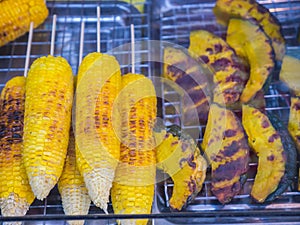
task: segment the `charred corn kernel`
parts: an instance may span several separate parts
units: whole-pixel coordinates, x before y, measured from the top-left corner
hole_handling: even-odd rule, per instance
[[[23,132],[24,109],[25,99],[25,78],[22,76],[18,76],[13,78],[7,82],[1,94],[0,107],[0,175],[1,179],[0,184],[0,200],[1,214],[4,216],[21,216],[25,215],[34,199],[34,196],[31,190],[28,180],[24,165],[22,163],[23,140],[22,142]]]
[[[136,74],[127,74],[122,77],[122,88],[119,96],[116,102],[121,114],[121,141],[120,161],[118,165],[111,193],[113,209],[115,214],[147,214],[151,212],[152,202],[153,201],[156,166],[156,161],[153,131],[156,115],[156,99],[155,90],[151,81],[142,75]],[[121,224],[147,224],[147,219],[141,220],[122,220]]]
[[[72,70],[69,64],[64,58],[60,57],[46,56],[48,57],[42,57],[34,61],[29,71],[26,83],[25,112],[24,121],[24,151],[23,160],[32,190],[35,196],[41,200],[45,198],[56,184],[62,172],[67,151],[69,136],[69,132],[71,120],[71,111],[73,96],[73,79]]]
[[[95,205],[107,212],[107,204],[109,201],[109,195],[120,153],[120,142],[115,131],[113,122],[116,122],[118,128],[118,122],[119,118],[112,115],[113,104],[119,92],[121,85],[121,74],[120,67],[116,59],[112,56],[106,54],[96,53],[91,53],[84,58],[79,68],[76,95],[76,155],[78,168],[83,177],[90,196]]]
[[[61,176],[58,182],[58,189],[61,195],[63,208],[66,215],[87,215],[88,213],[91,201],[82,176],[81,176],[79,171],[76,165],[75,148],[75,138],[73,133],[71,130],[70,135],[68,150],[66,159],[63,171]],[[73,220],[75,221],[67,221],[71,225],[83,225],[85,221],[79,221]]]
[[[34,22],[34,27],[38,26],[44,22],[48,15],[48,10],[44,0],[4,0],[0,2],[0,47],[26,33],[29,29],[30,25],[30,22]]]

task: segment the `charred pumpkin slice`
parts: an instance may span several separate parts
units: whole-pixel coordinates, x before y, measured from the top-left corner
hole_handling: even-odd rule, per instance
[[[291,56],[285,55],[283,59],[281,68],[280,73],[280,79],[286,83],[294,93],[298,96],[300,96],[300,72],[299,74],[300,68],[300,60],[296,58]]]
[[[291,101],[290,112],[289,116],[288,129],[295,143],[299,154],[300,154],[300,97],[291,97]],[[298,189],[300,192],[300,176],[298,179]],[[299,169],[299,177],[300,175],[300,167]]]
[[[249,101],[259,90],[261,90],[267,79],[270,77],[274,67],[275,62],[273,50],[270,39],[259,26],[253,23],[248,20],[238,19],[230,19],[227,32],[227,43],[236,51],[237,55],[241,57],[247,61],[250,67],[250,76],[242,93],[240,100],[245,103]]]
[[[213,91],[214,95],[213,101],[221,105],[225,105],[229,107],[239,101],[241,94],[243,90],[248,77],[247,69],[238,58],[235,53],[233,49],[221,38],[207,31],[203,30],[200,30],[191,32],[190,37],[190,42],[189,51],[193,58],[208,65],[213,69],[214,73],[213,82],[214,80],[215,87]]]
[[[217,0],[217,1],[213,10],[218,22],[223,25],[227,26],[231,18],[241,18],[254,20],[260,25],[271,40],[276,56],[276,60],[281,61],[286,52],[285,46],[285,42],[284,38],[282,34],[281,27],[280,23],[275,16],[271,14],[269,10],[262,5],[258,3],[254,0]]]
[[[212,183],[212,192],[222,204],[230,202],[232,198],[240,192],[244,181],[245,181],[245,175],[248,169],[249,152],[249,148],[243,128],[239,120],[231,110],[221,107],[216,104],[212,104],[209,113],[208,122],[203,139],[202,146],[208,161],[211,165],[212,173],[211,171]]]
[[[266,198],[278,188],[280,182],[284,175],[285,171],[286,157],[283,144],[279,133],[273,126],[268,117],[268,116],[261,112],[257,109],[243,104],[242,113],[243,113],[242,122],[248,137],[249,144],[258,156],[258,165],[257,172],[251,192],[251,196],[258,202],[264,202]]]
[[[158,143],[160,143],[157,147],[157,167],[167,173],[172,179],[174,183],[173,192],[169,202],[171,209],[179,211],[195,198],[201,189],[206,176],[206,172],[207,164],[205,159],[201,156],[200,151],[193,139],[187,134],[181,134],[179,126],[174,125],[166,130],[165,129],[155,132],[155,138]]]
[[[166,47],[164,50],[164,68],[163,75],[167,78],[179,85],[185,92],[183,98],[190,98],[192,102],[184,100],[183,103],[183,120],[185,125],[189,125],[195,121],[200,122],[204,124],[207,122],[207,118],[209,109],[209,105],[211,101],[211,87],[212,83],[211,76],[211,72],[208,68],[204,68],[191,57],[190,57],[188,53],[180,49],[171,47]],[[198,117],[194,119],[195,115],[193,110],[196,110]]]
[[[289,116],[288,129],[291,134],[291,135],[295,142],[298,150],[300,154],[300,97],[291,97],[291,101],[290,112]]]

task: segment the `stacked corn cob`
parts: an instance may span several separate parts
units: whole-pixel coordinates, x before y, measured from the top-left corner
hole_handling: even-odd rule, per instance
[[[24,165],[22,164],[23,142],[22,144],[23,130],[24,109],[25,95],[25,77],[21,76],[13,78],[7,82],[1,94],[0,117],[0,176],[1,180],[0,185],[0,204],[2,216],[21,216],[25,215],[30,205],[34,201],[34,196],[31,190],[28,180]]]
[[[101,207],[107,214],[107,204],[109,201],[109,195],[120,153],[120,143],[116,133],[114,127],[119,127],[118,123],[119,119],[118,115],[114,116],[112,114],[113,104],[119,92],[121,84],[121,76],[120,67],[116,59],[112,56],[99,53],[89,53],[83,60],[80,66],[78,76],[76,96],[76,147],[77,145],[76,154],[77,164],[80,172],[84,179],[89,195],[96,206]]]
[[[67,151],[69,136],[69,132],[71,120],[71,109],[73,97],[73,80],[72,69],[66,60],[61,57],[47,56],[49,57],[42,57],[34,61],[29,71],[26,83],[25,113],[24,120],[24,149],[23,160],[32,190],[35,196],[39,199],[44,199],[57,182],[62,172]]]
[[[115,213],[120,214],[146,214],[151,212],[153,198],[156,169],[156,159],[154,147],[153,131],[156,115],[156,97],[154,88],[152,82],[142,75],[134,74],[127,74],[122,77],[122,89],[116,103],[120,109],[121,117],[121,146],[120,161],[116,171],[115,179],[113,185],[111,193],[113,208]],[[147,224],[147,219],[141,220],[124,220],[121,224]]]
[[[79,171],[76,165],[75,148],[75,138],[71,127],[70,137],[67,155],[65,165],[61,176],[58,182],[58,189],[61,195],[63,208],[66,215],[84,215],[88,214],[89,209],[91,200],[90,199],[82,177],[79,172]],[[79,225],[84,224],[84,221],[67,221],[71,225]]]
[[[39,26],[46,19],[48,15],[48,10],[45,3],[45,0],[4,0],[0,2],[0,47],[11,41],[24,34],[28,31],[30,26],[30,22],[34,22],[35,27]]]

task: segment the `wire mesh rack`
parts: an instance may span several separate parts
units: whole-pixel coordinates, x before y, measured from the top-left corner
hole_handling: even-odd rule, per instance
[[[183,46],[187,48],[189,44],[189,35],[191,31],[196,30],[204,29],[224,38],[226,33],[226,28],[218,24],[212,12],[215,2],[210,0],[202,1],[200,5],[198,1],[191,0],[183,2],[175,0],[168,1],[154,1],[154,18],[153,28],[156,29],[153,38],[171,42]],[[256,204],[251,199],[250,194],[257,168],[257,158],[253,155],[251,155],[247,180],[243,187],[242,191],[228,204],[224,205],[220,204],[216,198],[211,192],[211,178],[207,177],[204,183],[202,190],[195,199],[182,211],[197,213],[210,212],[214,212],[216,216],[221,215],[225,212],[229,214],[233,212],[244,212],[249,213],[253,210],[257,210],[264,213],[265,219],[250,218],[246,219],[247,223],[255,222],[259,223],[263,221],[267,223],[272,223],[266,219],[276,215],[270,209],[295,210],[296,215],[300,213],[300,194],[297,190],[297,183],[293,184],[283,195],[280,199],[268,204]],[[287,54],[299,57],[300,53],[299,33],[300,31],[300,1],[296,0],[268,0],[264,1],[260,0],[259,2],[271,11],[279,20],[282,26],[282,31],[287,44]],[[185,126],[181,119],[182,106],[180,96],[173,92],[167,87],[163,87],[164,96],[162,101],[162,108],[165,125],[169,124],[178,123],[186,132],[199,134],[198,141],[201,143],[206,125],[201,125],[196,127],[190,126]],[[279,64],[273,74],[274,79],[265,93],[266,106],[266,110],[271,110],[278,114],[286,125],[288,121],[289,109],[289,91],[285,85],[278,80]],[[171,179],[166,179],[157,185],[157,210],[160,212],[166,212],[170,211],[168,202],[172,193],[173,183]],[[216,223],[216,220],[189,218],[170,218],[168,222],[179,224],[188,223],[186,224]],[[238,219],[229,219],[230,223],[238,223]],[[172,102],[163,99],[174,99]],[[225,219],[221,223],[227,223]],[[281,220],[277,218],[278,223]],[[169,108],[176,108],[172,110]]]
[[[30,59],[31,63],[37,58],[48,54],[50,49],[51,29],[53,15],[57,14],[57,27],[55,47],[55,55],[61,55],[69,61],[75,74],[77,73],[78,65],[80,34],[80,23],[84,20],[86,25],[83,57],[96,49],[96,6],[101,6],[101,52],[109,52],[122,59],[121,67],[124,73],[130,71],[131,66],[130,57],[131,51],[127,47],[119,48],[119,46],[130,43],[130,24],[135,24],[135,35],[137,42],[152,39],[172,42],[188,48],[190,31],[198,29],[205,29],[223,37],[226,29],[217,24],[212,11],[215,1],[211,0],[189,0],[184,2],[179,0],[151,1],[142,2],[135,1],[130,4],[119,1],[61,1],[46,1],[50,14],[44,24],[34,30],[32,46]],[[28,215],[24,218],[13,218],[28,224],[66,224],[67,219],[85,219],[87,224],[116,224],[116,218],[124,219],[130,217],[151,218],[151,224],[199,224],[260,223],[265,222],[269,224],[281,223],[286,224],[297,224],[297,219],[300,214],[300,193],[296,191],[296,184],[292,185],[282,197],[271,204],[254,204],[249,195],[255,174],[257,165],[256,159],[253,155],[247,181],[241,193],[229,204],[221,205],[211,192],[211,186],[210,177],[207,178],[199,195],[181,212],[170,212],[168,203],[172,190],[173,184],[171,180],[167,178],[156,185],[156,194],[153,207],[153,214],[136,216],[105,215],[100,209],[92,205],[88,216],[82,217],[69,217],[64,215],[58,191],[55,187],[44,201],[35,201],[30,208]],[[285,39],[286,39],[288,54],[300,56],[299,38],[300,28],[300,0],[260,0],[281,22]],[[1,48],[0,49],[0,83],[1,87],[13,76],[23,74],[27,44],[27,34]],[[280,114],[286,123],[289,110],[289,91],[280,81],[274,80],[265,96],[267,104],[267,110],[273,110]],[[165,124],[181,124],[181,97],[166,86],[162,86],[161,116]],[[141,58],[146,58],[146,63],[138,63],[135,70],[148,76],[161,73],[150,63],[151,53],[141,48],[137,48],[135,53]],[[198,133],[197,141],[201,142],[206,125],[194,126],[182,126],[188,133]],[[143,13],[138,10],[142,5],[144,9]],[[112,207],[110,203],[108,212],[112,212]],[[167,102],[163,99],[173,99]]]
[[[78,71],[81,22],[85,21],[83,57],[89,53],[97,50],[97,6],[99,6],[101,13],[100,22],[101,52],[108,52],[116,57],[120,63],[123,74],[131,71],[131,61],[129,61],[131,54],[130,44],[131,40],[131,34],[130,25],[134,23],[134,32],[136,41],[148,40],[150,36],[150,15],[149,11],[152,1],[92,1],[51,0],[46,2],[49,10],[49,15],[45,22],[34,30],[31,49],[30,61],[29,66],[35,59],[50,54],[52,24],[53,16],[57,14],[54,55],[63,57],[67,59],[71,66],[74,74]],[[18,217],[10,218],[0,218],[0,224],[5,223],[1,221],[22,221],[26,224],[67,224],[63,210],[60,195],[56,186],[44,201],[35,200],[31,206],[25,218]],[[7,81],[13,77],[24,73],[28,34],[27,34],[15,40],[0,48],[0,89],[2,89]],[[104,212],[92,204],[88,214],[100,216],[95,220],[92,216],[85,224],[116,224],[116,218],[109,216],[105,216]],[[151,67],[144,63],[135,64],[135,69],[137,73],[142,73],[148,76],[151,74]],[[137,57],[147,57],[142,50],[136,49],[135,53]],[[111,204],[109,204],[109,212],[112,212]]]
[[[101,28],[100,32],[101,40],[101,52],[111,51],[116,55],[126,55],[130,58],[129,52],[114,52],[114,48],[130,43],[130,24],[135,24],[135,37],[137,41],[148,39],[150,35],[150,30],[148,24],[150,24],[150,14],[146,12],[150,5],[150,1],[145,3],[137,1],[133,4],[121,1],[100,1],[99,3],[95,1],[48,1],[47,4],[49,11],[49,15],[46,21],[34,31],[31,51],[30,62],[42,56],[49,54],[50,50],[50,44],[53,14],[57,15],[55,50],[54,55],[59,55],[67,59],[72,67],[74,74],[76,74],[78,66],[80,34],[80,25],[81,21],[85,21],[85,29],[84,34],[85,36],[83,56],[91,52],[96,51],[97,40],[96,35],[97,12],[95,7],[100,6],[101,12]],[[0,75],[2,85],[13,76],[22,74],[24,70],[28,35],[25,35],[8,44],[0,49]],[[150,68],[142,65],[137,65],[137,72],[143,72],[150,75]],[[129,70],[130,65],[120,65],[125,72]],[[142,5],[144,9],[144,13],[139,12],[137,8],[141,7]]]

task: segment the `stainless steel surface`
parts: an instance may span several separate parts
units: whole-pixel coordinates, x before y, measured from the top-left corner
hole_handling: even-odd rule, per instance
[[[190,0],[186,1],[176,0],[152,1],[146,1],[146,11],[142,15],[132,6],[123,2],[97,1],[48,1],[50,15],[44,24],[34,30],[31,59],[31,63],[37,58],[48,54],[50,49],[51,25],[53,13],[58,15],[55,55],[61,55],[69,61],[76,75],[78,64],[80,24],[82,20],[86,21],[84,48],[84,56],[90,52],[96,51],[96,6],[101,5],[101,51],[115,54],[120,61],[124,72],[130,71],[130,49],[128,45],[118,48],[121,45],[130,43],[130,24],[135,23],[135,31],[136,41],[144,41],[152,39],[168,41],[187,47],[189,40],[189,32],[196,29],[207,29],[219,35],[224,35],[226,29],[217,24],[211,10],[214,5],[215,1],[211,0]],[[256,223],[279,224],[300,224],[300,192],[296,192],[296,184],[290,187],[288,191],[279,199],[270,204],[254,204],[249,196],[250,189],[254,178],[257,164],[254,156],[250,166],[249,176],[242,192],[229,204],[221,205],[212,194],[210,190],[210,177],[207,178],[201,192],[191,204],[181,212],[170,212],[168,202],[173,185],[170,178],[156,185],[156,193],[153,206],[153,215],[141,215],[152,218],[152,224],[241,224]],[[287,42],[287,49],[289,54],[300,57],[300,47],[297,38],[300,32],[300,0],[266,0],[261,2],[273,12],[283,25],[283,32]],[[27,41],[27,34],[0,49],[0,83],[1,87],[13,76],[23,74]],[[25,224],[66,224],[66,220],[72,218],[64,216],[60,198],[56,187],[45,201],[35,201],[30,208]],[[275,79],[265,97],[267,101],[268,110],[273,110],[280,114],[286,123],[289,110],[289,92],[285,85]],[[181,97],[163,85],[159,87],[162,92],[161,115],[165,124],[177,123],[181,125]],[[151,48],[152,44],[148,42],[149,46],[136,47],[136,56],[145,62],[136,64],[136,70],[143,73],[149,77],[160,74],[160,65],[152,64]],[[99,209],[92,205],[88,216],[82,217],[86,220],[86,224],[115,224],[114,215],[106,215]],[[195,137],[198,141],[202,141],[205,125],[198,126],[181,126],[190,134],[200,134]],[[180,112],[170,113],[175,108]],[[109,212],[113,211],[110,203]],[[279,76],[277,70],[274,77]],[[172,99],[166,103],[165,99]],[[0,217],[0,221],[7,220]],[[149,11],[152,5],[153,12]],[[78,216],[72,219],[81,219]],[[136,5],[142,4],[139,1]]]

